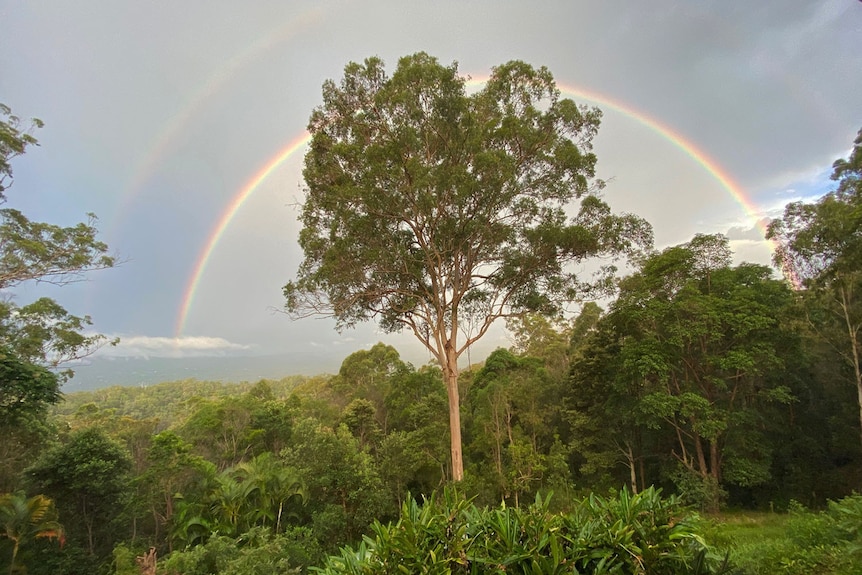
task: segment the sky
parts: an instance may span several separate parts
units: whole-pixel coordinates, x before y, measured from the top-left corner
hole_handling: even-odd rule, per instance
[[[0,100],[22,118],[39,117],[46,125],[36,133],[41,144],[13,162],[15,180],[7,204],[35,219],[71,226],[95,212],[101,235],[123,263],[61,290],[47,285],[25,286],[13,295],[22,303],[42,294],[55,298],[72,313],[92,316],[94,330],[122,338],[119,346],[99,352],[116,357],[166,357],[282,354],[297,358],[331,350],[333,372],[347,355],[381,341],[395,345],[405,359],[422,364],[430,358],[410,336],[382,334],[372,323],[339,334],[327,319],[291,320],[282,313],[281,287],[294,276],[302,256],[297,240],[305,127],[326,79],[340,80],[345,64],[378,55],[392,72],[399,57],[423,50],[474,79],[489,75],[492,67],[514,59],[549,68],[566,97],[604,110],[603,122],[595,141],[599,176],[609,182],[603,194],[615,211],[636,213],[653,224],[657,248],[687,242],[696,233],[727,233],[738,260],[769,263],[770,245],[762,239],[765,220],[780,215],[787,201],[811,201],[831,189],[831,162],[847,155],[862,123],[862,2],[855,0],[792,0],[517,1],[284,1],[0,0]],[[512,344],[501,329],[477,345],[473,360],[495,348]]]

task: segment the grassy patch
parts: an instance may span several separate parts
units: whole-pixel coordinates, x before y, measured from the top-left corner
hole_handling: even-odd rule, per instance
[[[862,525],[862,496],[853,496],[830,504],[828,509],[822,512],[811,512],[797,505],[788,513],[727,513],[714,517],[707,539],[719,549],[730,552],[731,559],[742,575],[769,575],[773,574],[806,575],[813,573],[820,575],[862,575],[862,543],[859,538]]]

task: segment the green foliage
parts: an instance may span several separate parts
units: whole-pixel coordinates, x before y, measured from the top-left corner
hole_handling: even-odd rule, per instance
[[[560,98],[550,72],[513,61],[496,68],[483,90],[468,96],[456,66],[444,67],[425,53],[402,57],[394,74],[388,77],[379,58],[348,64],[341,85],[329,80],[323,86],[324,105],[314,111],[308,126],[313,136],[304,174],[310,192],[303,211],[304,230],[299,239],[306,253],[298,281],[289,283],[285,290],[290,310],[301,311],[318,296],[343,326],[381,312],[381,324],[388,330],[431,321],[420,308],[403,306],[409,301],[432,303],[431,294],[417,281],[431,279],[455,287],[460,299],[490,305],[508,294],[514,306],[531,308],[550,305],[555,292],[578,284],[570,274],[563,272],[561,263],[599,253],[632,250],[651,239],[648,226],[635,217],[613,218],[605,204],[590,194],[595,158],[589,151],[601,114]],[[578,219],[566,226],[562,204],[588,195]],[[468,281],[477,267],[500,267],[492,281],[472,286]],[[431,255],[445,256],[442,269],[434,269]],[[456,279],[454,266],[462,260],[467,266]],[[555,257],[549,247],[560,247]]]
[[[154,535],[158,538],[162,529],[172,525],[176,508],[175,500],[176,494],[181,493],[202,497],[204,493],[194,492],[195,484],[213,473],[212,464],[191,453],[192,446],[171,431],[164,431],[153,436],[148,450],[146,470],[139,474],[136,482],[138,486],[138,499],[147,502],[148,510],[154,517]]]
[[[376,462],[382,482],[386,485],[397,510],[406,494],[430,492],[438,486],[445,476],[445,470],[449,463],[448,447],[449,433],[447,422],[447,399],[440,369],[429,365],[423,366],[417,370],[406,364],[389,377],[384,404],[386,416],[387,432],[376,449]]]
[[[44,367],[24,361],[0,346],[0,428],[10,427],[18,423],[28,415],[43,416],[49,406],[58,402],[61,398],[57,375]]]
[[[342,421],[350,431],[359,441],[360,449],[375,449],[380,439],[382,432],[376,418],[376,410],[373,403],[369,400],[357,398],[350,402],[344,409],[342,413]]]
[[[234,466],[265,451],[276,451],[285,445],[291,433],[292,415],[283,402],[269,397],[265,389],[257,387],[239,396],[224,395],[213,399],[191,398],[187,405],[188,413],[177,432],[195,446],[195,452],[214,462],[220,470]]]
[[[213,400],[228,397],[240,396],[247,393],[252,394],[256,385],[248,382],[232,383],[186,379],[142,387],[131,387],[113,386],[91,391],[82,391],[68,394],[63,402],[55,407],[54,412],[63,417],[73,416],[83,405],[96,404],[102,410],[109,410],[118,416],[128,416],[137,419],[157,419],[166,427],[173,426],[188,417],[188,413],[199,399]],[[276,400],[283,400],[290,396],[294,389],[307,381],[306,376],[289,376],[279,380],[265,380]]]
[[[797,339],[787,332],[784,321],[793,300],[787,284],[772,278],[768,267],[748,264],[731,267],[728,240],[722,236],[697,235],[687,244],[671,247],[642,260],[639,271],[621,282],[619,296],[573,363],[570,421],[582,430],[594,431],[610,419],[618,424],[598,433],[601,440],[584,446],[584,458],[608,466],[614,452],[624,454],[633,486],[640,462],[647,456],[643,449],[653,442],[663,462],[664,477],[671,477],[688,495],[712,510],[718,510],[720,490],[730,485],[749,488],[770,481],[773,444],[767,441],[762,430],[776,413],[775,405],[786,405],[796,400],[781,374],[799,348]],[[674,470],[677,462],[698,480]]]
[[[176,515],[165,516],[171,520],[172,534],[177,541],[186,545],[194,545],[206,542],[215,534],[234,538],[255,527],[267,529],[276,534],[283,532],[291,519],[296,520],[296,509],[306,501],[306,491],[296,471],[286,466],[270,453],[264,453],[247,462],[218,473],[210,472],[203,489],[191,492],[195,498],[176,497]]]
[[[277,535],[282,531],[288,517],[286,510],[292,502],[303,504],[307,503],[307,490],[295,469],[286,466],[270,453],[264,453],[250,461],[237,466],[235,473],[242,482],[252,487],[254,496],[247,503],[255,509],[258,525],[272,528]]]
[[[108,247],[96,237],[95,216],[91,215],[88,222],[69,227],[31,221],[17,209],[0,208],[0,291],[4,292],[0,307],[0,437],[8,438],[8,446],[19,447],[10,457],[0,457],[0,488],[17,486],[17,476],[22,470],[22,463],[32,459],[36,447],[41,445],[43,438],[30,433],[38,427],[32,422],[43,418],[47,408],[60,400],[60,384],[73,373],[68,370],[58,373],[50,371],[68,361],[85,356],[108,341],[102,335],[86,335],[91,324],[89,317],[79,317],[69,313],[52,299],[42,298],[25,305],[16,304],[11,290],[25,282],[43,282],[61,285],[80,280],[89,271],[114,266],[115,258],[106,255]],[[30,131],[43,125],[39,120],[33,120],[30,129],[22,128],[20,119],[5,105],[0,104],[0,204],[4,203],[13,179],[11,161],[38,142]],[[25,438],[36,440],[27,445]]]
[[[770,224],[767,236],[777,244],[773,259],[790,281],[805,289],[803,293],[807,304],[808,322],[814,333],[836,351],[835,355],[851,369],[848,377],[856,387],[860,445],[862,441],[862,323],[862,233],[862,130],[859,131],[849,158],[837,160],[833,165],[832,179],[838,182],[837,188],[812,203],[795,202],[787,205],[782,218],[773,220]]]
[[[838,182],[837,189],[823,196],[813,203],[794,202],[786,206],[783,218],[774,220],[770,224],[768,236],[778,242],[774,261],[792,278],[807,285],[828,287],[832,282],[841,283],[841,276],[846,273],[854,274],[858,272],[862,248],[857,232],[862,223],[858,209],[862,196],[862,130],[859,131],[849,158],[836,160],[833,166],[832,179]]]
[[[136,567],[135,560],[135,554],[127,545],[120,543],[115,546],[113,550],[113,575],[140,575],[140,570]]]
[[[95,216],[91,214],[89,222],[66,228],[50,224],[30,221],[19,210],[3,209],[0,213],[0,289],[8,289],[26,281],[37,280],[61,285],[80,278],[87,271],[114,266],[115,261],[113,257],[105,255],[108,248],[104,243],[96,239]],[[10,108],[0,103],[0,204],[6,201],[5,193],[12,184],[11,160],[24,153],[29,146],[38,145],[35,137],[28,131],[22,131],[19,117],[11,114]],[[31,128],[42,128],[42,122],[33,119]]]
[[[321,425],[310,418],[296,423],[293,445],[283,451],[282,456],[285,463],[296,471],[307,492],[309,504],[297,510],[300,522],[309,522],[325,548],[333,548],[342,542],[357,540],[375,518],[385,518],[391,513],[389,501],[372,455],[363,450],[359,442],[343,424],[335,429]]]
[[[34,461],[40,452],[57,437],[57,428],[56,421],[52,418],[46,417],[44,413],[35,413],[28,411],[15,419],[14,423],[4,427],[0,427],[0,435],[3,439],[0,443],[0,492],[11,492],[24,488],[24,479],[21,472]]]
[[[87,549],[68,542],[61,547],[55,543],[40,541],[29,552],[27,575],[109,575],[111,568],[111,560],[110,551],[106,555],[100,554],[96,555],[89,553]]]
[[[722,489],[718,481],[713,477],[709,476],[705,477],[681,465],[677,465],[675,469],[670,473],[670,479],[676,488],[677,493],[683,503],[689,506],[702,510],[714,510],[716,502],[724,503],[728,493]]]
[[[0,488],[17,486],[23,464],[32,460],[37,447],[43,443],[44,436],[34,432],[41,426],[33,423],[43,418],[47,408],[61,400],[60,384],[73,374],[69,369],[59,374],[51,370],[67,362],[88,355],[108,341],[102,335],[85,335],[90,329],[90,318],[72,315],[52,299],[42,298],[25,305],[17,305],[10,290],[24,283],[37,281],[62,285],[81,280],[87,272],[114,266],[115,258],[107,254],[107,245],[97,239],[94,215],[90,214],[88,222],[69,227],[31,221],[18,209],[0,208],[0,288],[5,294],[0,304],[0,436],[13,452],[10,457],[3,457],[0,466]],[[5,203],[7,193],[13,182],[11,160],[38,143],[31,130],[42,126],[41,120],[33,120],[30,129],[22,128],[20,119],[5,105],[0,104],[0,204]]]
[[[537,314],[528,314],[507,320],[507,329],[513,336],[515,340],[513,350],[522,356],[527,356],[541,359],[551,376],[557,379],[563,378],[568,370],[568,354],[571,343],[570,338],[575,336],[569,334],[569,326],[561,319],[550,319]],[[593,310],[594,304],[587,304],[586,310]],[[582,314],[582,319],[587,317]]]
[[[85,272],[112,267],[116,261],[114,257],[105,255],[108,249],[107,245],[97,239],[96,216],[90,213],[88,222],[65,228],[51,224],[31,221],[18,210],[4,208],[0,213],[0,275],[0,284],[5,288],[14,287],[26,281],[35,280],[63,285],[80,279]]]
[[[486,495],[493,501],[508,499],[517,505],[521,497],[529,499],[540,489],[548,490],[552,479],[566,481],[568,477],[565,460],[561,462],[550,454],[557,441],[554,433],[560,426],[560,379],[552,376],[547,369],[548,365],[555,365],[560,358],[550,357],[544,359],[527,356],[517,356],[508,350],[498,349],[490,355],[471,383],[465,399],[467,430],[471,441],[467,451],[469,461],[476,465],[473,469],[484,474],[495,489]],[[563,353],[566,336],[559,336],[557,340]],[[542,325],[541,321],[523,325]]]
[[[400,371],[407,369],[407,365],[401,361],[398,351],[394,347],[378,342],[368,350],[358,350],[344,359],[337,375],[329,381],[332,389],[347,402],[358,399],[370,402],[374,409],[379,427],[384,431],[389,427],[385,401],[393,376]]]
[[[653,489],[632,496],[626,489],[608,499],[592,496],[580,502],[572,514],[554,514],[549,511],[547,499],[538,498],[529,508],[477,508],[452,490],[432,497],[420,505],[414,499],[404,503],[399,520],[389,525],[375,523],[369,536],[356,548],[344,548],[339,555],[330,557],[318,572],[329,575],[341,574],[440,573],[521,573],[525,574],[580,573],[628,573],[637,574],[718,573],[727,568],[703,541],[693,517],[688,517],[674,498],[664,499]]]
[[[592,494],[578,507],[570,520],[578,531],[579,540],[588,534],[596,541],[591,545],[590,560],[599,572],[601,564],[612,573],[615,562],[624,564],[623,572],[639,573],[672,574],[686,571],[707,573],[724,570],[725,566],[720,557],[711,551],[703,539],[697,516],[688,514],[675,496],[662,498],[659,490],[651,488],[633,495],[625,487],[616,497],[602,498]]]
[[[5,200],[5,192],[12,184],[12,171],[11,160],[24,153],[29,146],[38,145],[37,139],[30,132],[35,128],[40,128],[44,125],[39,119],[32,119],[30,129],[25,128],[22,130],[20,118],[12,114],[10,108],[4,104],[0,103],[0,204]]]
[[[568,433],[566,438],[572,453],[572,470],[575,481],[595,489],[619,484],[628,473],[623,474],[620,455],[631,453],[634,461],[634,448],[640,445],[640,420],[635,409],[643,390],[638,384],[616,376],[621,369],[620,340],[607,321],[587,317],[585,323],[593,326],[578,339],[573,350],[568,387],[562,395],[561,406]],[[619,480],[611,479],[618,476]]]
[[[169,575],[265,575],[273,573],[305,573],[307,566],[321,562],[324,555],[309,529],[294,527],[281,534],[274,534],[270,531],[262,528],[255,528],[233,537],[221,535],[210,538],[207,543],[186,550],[173,552],[160,563],[160,571]]]
[[[31,221],[19,209],[0,209],[0,289],[7,290],[30,280],[62,285],[81,280],[86,272],[112,267],[115,263],[115,257],[107,255],[108,246],[97,239],[96,218],[90,213],[88,222],[69,227]],[[108,341],[101,335],[84,335],[91,323],[89,317],[74,317],[50,298],[42,298],[31,304],[20,306],[8,299],[0,304],[0,347],[25,362],[53,367],[88,354]],[[21,131],[19,118],[11,114],[9,108],[0,103],[0,203],[6,202],[5,193],[12,184],[11,159],[25,152],[26,148],[38,142],[29,132]],[[33,127],[41,127],[41,122],[34,120]]]
[[[430,436],[448,435],[448,428],[446,424],[447,410],[447,400],[445,388],[442,384],[442,372],[438,367],[427,365],[416,370],[405,367],[393,375],[389,383],[389,388],[385,400],[385,408],[388,415],[388,431],[418,432],[427,431]]]
[[[114,543],[124,535],[124,530],[118,533],[116,529],[129,505],[132,489],[130,473],[131,463],[128,453],[118,444],[106,436],[103,431],[93,428],[72,433],[66,443],[57,445],[43,453],[27,473],[35,489],[52,498],[65,523],[70,543],[81,546],[91,554],[106,556],[110,554]]]

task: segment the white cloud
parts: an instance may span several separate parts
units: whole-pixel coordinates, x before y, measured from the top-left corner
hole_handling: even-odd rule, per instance
[[[804,198],[819,197],[834,187],[834,183],[831,179],[832,169],[831,164],[823,165],[805,170],[792,170],[773,175],[768,181],[764,182],[760,189],[756,194],[759,199],[764,196],[772,195],[778,202],[787,202],[789,198]]]
[[[116,346],[106,346],[97,352],[99,356],[116,357],[187,357],[220,356],[252,349],[250,345],[235,343],[221,337],[199,336],[184,336],[172,338],[168,337],[134,335],[130,336],[120,336],[120,343]]]
[[[729,240],[730,247],[733,252],[733,264],[737,265],[743,262],[749,262],[768,266],[772,266],[772,248],[770,243],[762,240],[757,241],[749,239]]]
[[[723,234],[731,241],[744,241],[761,242],[765,241],[765,237],[764,230],[771,220],[767,217],[758,220],[754,226],[732,226]]]

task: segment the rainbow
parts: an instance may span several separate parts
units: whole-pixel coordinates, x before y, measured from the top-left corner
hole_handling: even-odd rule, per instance
[[[265,163],[240,190],[231,200],[213,229],[193,269],[190,280],[185,291],[181,305],[175,332],[177,338],[181,335],[193,301],[194,295],[212,254],[222,236],[236,214],[261,183],[265,180],[293,154],[298,150],[304,148],[310,140],[310,134],[305,132],[293,140]]]
[[[702,168],[721,184],[748,215],[756,220],[756,224],[765,235],[766,226],[758,217],[760,209],[744,194],[742,189],[732,176],[693,142],[671,128],[648,115],[633,108],[617,100],[595,92],[570,86],[557,84],[561,91],[567,96],[585,99],[597,103],[601,106],[618,112],[634,120],[662,136],[699,164]]]
[[[322,21],[323,13],[320,8],[310,8],[286,22],[277,26],[223,63],[206,80],[198,89],[191,93],[180,108],[162,127],[134,167],[132,174],[126,185],[121,204],[117,208],[113,227],[107,230],[107,236],[112,237],[125,220],[135,200],[147,181],[156,171],[177,140],[186,132],[194,117],[204,109],[207,101],[229,84],[242,69],[276,46],[292,39],[297,35]]]
[[[728,192],[736,202],[740,204],[747,214],[757,220],[758,209],[746,196],[730,174],[695,144],[674,130],[646,114],[615,99],[594,91],[559,83],[556,85],[565,96],[587,100],[607,109],[614,110],[643,125],[673,144],[696,162]],[[211,232],[193,269],[183,296],[176,325],[175,338],[181,336],[194,301],[194,297],[209,260],[228,226],[242,206],[264,181],[271,174],[295,152],[305,147],[311,138],[305,131],[270,158],[232,198]],[[472,77],[467,82],[467,86],[478,86],[487,81],[487,77]],[[765,223],[757,221],[757,225],[765,234]]]

